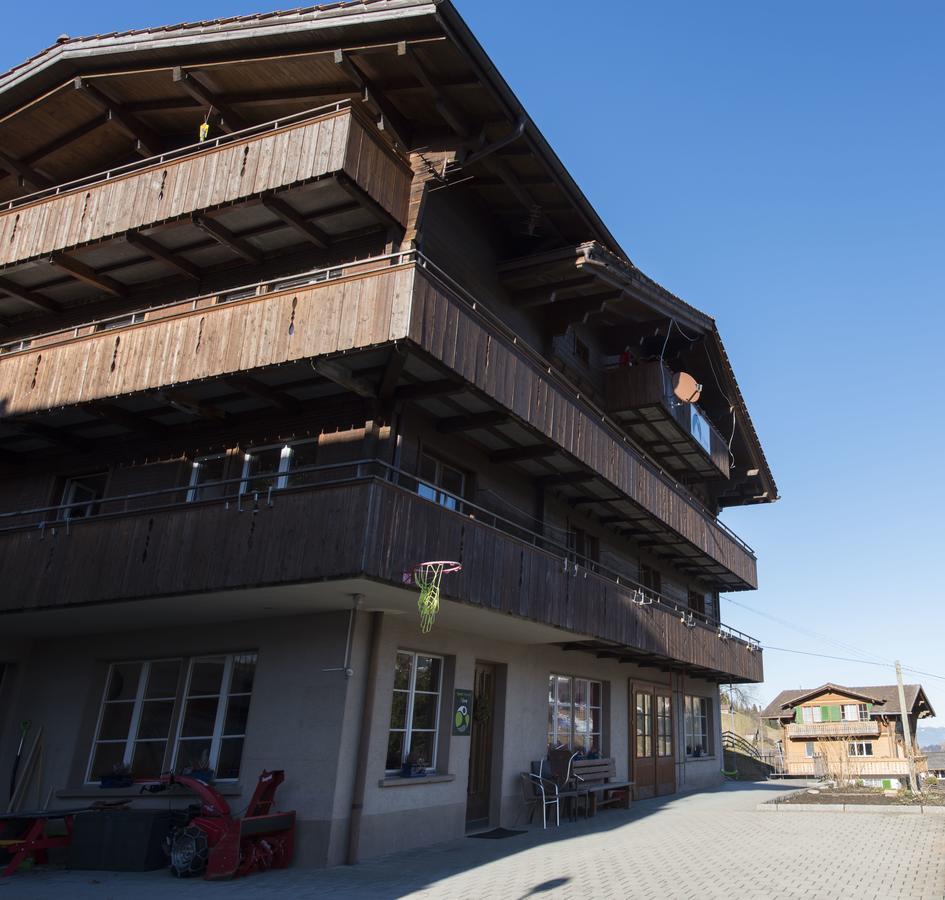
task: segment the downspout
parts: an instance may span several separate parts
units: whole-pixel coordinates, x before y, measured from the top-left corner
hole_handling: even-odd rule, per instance
[[[373,715],[382,622],[384,613],[376,610],[371,615],[369,629],[369,658],[356,761],[355,781],[349,820],[348,843],[346,863],[352,865],[358,862],[361,825],[368,773],[371,727]]]

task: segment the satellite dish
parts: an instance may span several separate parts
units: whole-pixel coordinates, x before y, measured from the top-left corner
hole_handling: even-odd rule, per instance
[[[680,401],[691,403],[696,403],[700,399],[702,387],[692,376],[684,372],[678,372],[673,375],[673,393]]]

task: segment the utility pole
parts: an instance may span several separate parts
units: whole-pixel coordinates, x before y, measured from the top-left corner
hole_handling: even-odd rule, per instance
[[[895,663],[898,690],[898,694],[903,730],[904,741],[909,771],[910,786],[913,793],[918,793],[919,789],[916,772],[915,761],[909,719],[909,711],[906,706],[901,665],[897,659]]]

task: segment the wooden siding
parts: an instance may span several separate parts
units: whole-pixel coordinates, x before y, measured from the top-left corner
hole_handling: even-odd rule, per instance
[[[453,600],[563,629],[562,641],[571,634],[618,642],[635,649],[750,681],[762,679],[762,657],[735,640],[720,640],[714,628],[687,628],[669,611],[632,604],[629,591],[593,574],[575,577],[564,572],[560,558],[384,481],[364,481],[277,493],[273,506],[238,512],[236,502],[211,501],[86,520],[42,534],[37,528],[0,534],[0,567],[5,579],[0,608],[7,612],[353,577],[363,575],[398,585],[406,562],[423,558],[457,558],[464,563],[463,572],[443,583],[444,594]],[[496,636],[501,638],[501,620],[496,621]]]
[[[185,217],[193,213],[335,173],[345,173],[400,223],[406,225],[411,173],[406,161],[396,157],[352,110],[342,110],[275,131],[253,136],[78,188],[0,213],[0,266],[20,262],[122,234],[127,231]]]
[[[401,266],[227,303],[193,309],[190,302],[151,312],[145,322],[133,326],[71,338],[0,359],[0,400],[7,416],[74,404],[233,373],[358,347],[367,347],[405,337],[414,275],[412,267]]]
[[[606,479],[610,484],[752,587],[757,587],[756,558],[720,527],[716,520],[651,468],[579,399],[564,392],[536,362],[420,270],[417,275],[409,331],[411,340]]]

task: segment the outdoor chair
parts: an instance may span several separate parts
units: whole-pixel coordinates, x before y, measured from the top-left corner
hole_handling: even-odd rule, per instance
[[[548,751],[547,770],[540,770],[540,774],[550,776],[557,786],[559,799],[568,801],[569,817],[572,821],[576,820],[580,803],[583,799],[585,818],[588,812],[588,792],[574,773],[573,766],[575,759],[579,754],[566,748],[555,748]],[[543,760],[542,766],[546,765]]]
[[[543,829],[547,829],[547,812],[549,806],[554,807],[555,819],[555,824],[560,826],[560,804],[558,788],[553,780],[532,772],[521,772],[521,779],[522,790],[526,808],[529,812],[528,822],[531,824],[536,808],[540,803],[542,810]]]

